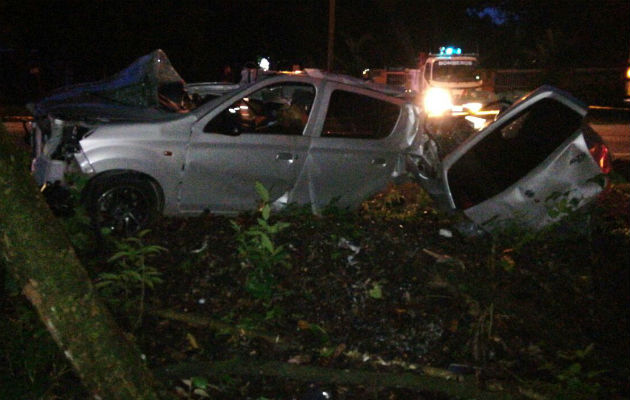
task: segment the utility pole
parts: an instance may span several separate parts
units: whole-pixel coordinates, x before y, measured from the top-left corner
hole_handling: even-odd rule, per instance
[[[327,64],[327,71],[332,71],[333,66],[334,52],[334,42],[335,20],[335,0],[329,0],[329,16],[328,39]]]

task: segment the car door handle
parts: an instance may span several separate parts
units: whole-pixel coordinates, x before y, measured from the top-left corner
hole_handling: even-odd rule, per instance
[[[276,154],[275,159],[279,161],[289,161],[291,162],[297,159],[298,158],[297,155],[291,154],[293,153],[284,152],[280,152]]]
[[[374,158],[376,159],[372,159],[371,164],[377,166],[385,167],[387,165],[387,161],[383,158]]]

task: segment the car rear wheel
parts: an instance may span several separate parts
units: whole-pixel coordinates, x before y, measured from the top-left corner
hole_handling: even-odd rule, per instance
[[[119,235],[127,236],[149,227],[156,219],[159,213],[159,192],[156,184],[146,178],[135,175],[115,175],[99,179],[92,185],[88,197],[88,208],[95,223],[99,228],[106,228]]]

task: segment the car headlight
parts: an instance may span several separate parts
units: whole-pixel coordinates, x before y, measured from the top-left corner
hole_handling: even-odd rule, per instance
[[[91,164],[85,155],[81,150],[73,154],[72,164],[74,164],[72,170],[76,165],[76,168],[86,174],[90,175],[95,173],[95,171]]]
[[[424,108],[426,113],[430,116],[439,116],[443,114],[447,111],[451,109],[453,105],[452,101],[451,96],[448,90],[440,88],[429,88],[426,93],[424,99]]]

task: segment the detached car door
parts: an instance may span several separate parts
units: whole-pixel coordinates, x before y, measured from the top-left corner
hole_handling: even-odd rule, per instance
[[[602,170],[589,149],[595,134],[583,121],[587,108],[569,95],[551,87],[542,87],[517,103],[485,130],[470,138],[444,159],[441,166],[441,177],[447,202],[453,208],[462,209],[467,216],[485,230],[492,230],[507,221],[520,223],[535,228],[542,227],[571,209],[575,209],[596,197],[603,187]]]
[[[236,95],[194,125],[184,168],[180,198],[180,208],[183,213],[194,213],[206,210],[218,213],[229,213],[254,209],[259,200],[254,186],[257,181],[261,182],[270,193],[271,201],[284,202],[289,198],[297,176],[304,162],[310,139],[303,134],[308,121],[308,106],[297,107],[297,97],[305,104],[312,104],[315,94],[315,87],[307,83],[273,81],[276,83],[258,84],[240,95]]]

